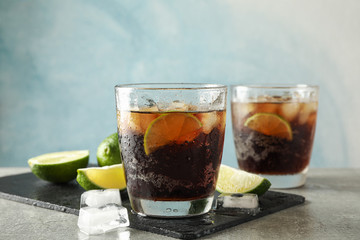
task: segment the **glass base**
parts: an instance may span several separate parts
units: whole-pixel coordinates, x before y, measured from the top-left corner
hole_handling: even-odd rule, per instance
[[[210,211],[213,201],[214,197],[212,196],[207,198],[185,201],[154,201],[146,199],[142,199],[133,197],[130,197],[130,201],[131,203],[132,209],[140,215],[152,217],[169,218],[179,218],[196,216],[204,214]]]
[[[306,169],[301,172],[296,174],[286,175],[270,175],[260,174],[260,176],[261,176],[268,179],[271,183],[271,188],[284,189],[295,188],[300,187],[304,185],[306,180],[308,167]]]

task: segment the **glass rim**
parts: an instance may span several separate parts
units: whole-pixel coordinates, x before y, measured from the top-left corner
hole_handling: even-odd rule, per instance
[[[261,84],[255,85],[257,84],[251,85],[243,85],[241,84],[235,85],[236,84],[229,86],[233,89],[256,89],[270,89],[268,90],[275,89],[283,90],[290,89],[314,89],[318,90],[320,86],[316,85],[300,84],[293,84],[295,85],[289,84],[265,84],[259,85]]]
[[[127,89],[146,90],[202,90],[223,89],[227,89],[227,86],[222,84],[202,83],[132,83],[128,84],[121,84],[115,85],[115,89]]]

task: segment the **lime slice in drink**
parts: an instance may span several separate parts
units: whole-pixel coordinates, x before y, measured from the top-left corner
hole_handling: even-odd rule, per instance
[[[221,193],[225,193],[229,194],[234,193],[253,193],[258,195],[262,195],[270,188],[271,184],[269,180],[258,175],[250,173],[237,169],[221,164],[220,168],[219,175],[217,183],[216,190]]]
[[[292,140],[292,130],[290,125],[285,119],[280,116],[276,114],[270,113],[257,113],[245,120],[244,126],[261,133],[269,136],[273,136],[286,139],[290,141]]]
[[[80,150],[78,151],[69,151],[49,153],[45,154],[29,159],[28,163],[33,173],[39,178],[48,181],[56,183],[64,183],[72,180],[76,178],[77,173],[77,169],[86,167],[88,165],[89,157],[89,150]]]
[[[120,152],[119,144],[118,139],[118,135],[117,133],[113,133],[102,141],[98,147],[97,152],[97,161],[99,166],[108,166],[116,164],[120,164],[122,162]]]
[[[77,181],[85,190],[100,189],[119,189],[121,190],[126,188],[126,183],[124,169],[122,164],[114,164],[116,165],[101,167],[95,167],[78,169]]]
[[[198,135],[200,130],[202,126],[201,122],[193,115],[189,113],[171,112],[161,115],[152,121],[148,127],[145,133],[144,140],[144,145],[145,153],[148,155],[160,147],[166,145],[170,143],[182,144],[186,141],[191,141]]]

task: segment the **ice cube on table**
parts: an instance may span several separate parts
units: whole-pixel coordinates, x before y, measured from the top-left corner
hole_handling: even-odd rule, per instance
[[[105,205],[101,207],[84,207],[80,209],[78,221],[78,226],[81,232],[89,235],[93,235],[102,234],[116,229],[121,227],[125,227],[129,226],[128,212],[126,208],[114,203],[110,203]]]
[[[89,235],[93,235],[105,233],[116,229],[120,227],[125,227],[129,226],[129,222],[127,209],[121,206],[121,200],[120,191],[117,189],[108,189],[104,190],[92,190],[84,192],[81,196],[80,205],[80,209],[78,221],[78,226],[81,232]]]
[[[110,203],[114,203],[119,205],[123,204],[121,202],[120,191],[117,189],[107,189],[103,190],[92,190],[84,192],[81,196],[80,208],[81,207],[100,207]]]
[[[258,198],[257,194],[254,194],[248,193],[246,194],[220,194],[218,198],[217,199],[217,206],[216,211],[220,213],[227,213],[233,215],[235,215],[239,213],[244,213],[248,214],[255,215],[260,212],[260,210]]]

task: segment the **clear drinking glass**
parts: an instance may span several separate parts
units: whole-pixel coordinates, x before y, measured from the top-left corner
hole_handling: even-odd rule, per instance
[[[227,87],[223,85],[207,84],[155,84],[131,84],[115,86],[117,118],[119,142],[126,175],[127,189],[133,211],[142,215],[158,217],[183,217],[200,215],[209,211],[211,207],[221,161],[223,148],[225,127]]]
[[[233,134],[235,145],[237,158],[240,169],[250,172],[262,175],[270,180],[273,188],[292,188],[302,186],[305,182],[312,151],[316,123],[318,104],[318,87],[305,85],[285,86],[238,86],[231,86],[231,91],[232,97],[231,102]]]

